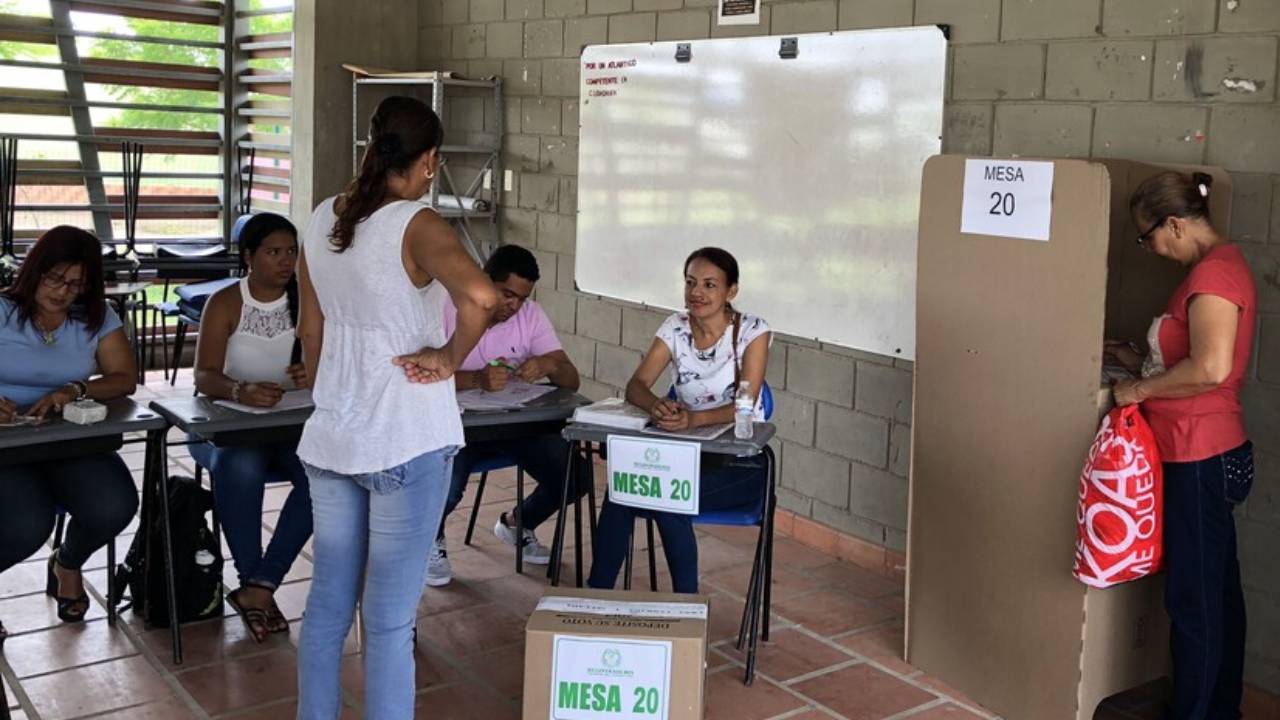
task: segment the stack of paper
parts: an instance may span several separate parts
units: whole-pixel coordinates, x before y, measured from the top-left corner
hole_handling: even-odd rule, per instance
[[[649,414],[619,398],[609,398],[590,405],[576,408],[573,418],[573,422],[634,430],[641,430],[650,422]]]
[[[253,414],[265,414],[295,410],[314,407],[310,389],[286,391],[278,404],[268,408],[250,406],[228,400],[215,400],[214,404],[241,412]]]
[[[490,392],[477,389],[467,390],[457,393],[457,400],[460,408],[464,411],[506,410],[518,407],[532,400],[554,391],[556,387],[552,385],[537,385],[519,381],[510,381],[502,390]]]

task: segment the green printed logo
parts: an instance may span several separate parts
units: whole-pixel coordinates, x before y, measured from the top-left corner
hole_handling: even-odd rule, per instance
[[[661,455],[658,449],[653,447],[649,447],[645,451],[644,455],[646,462],[653,464],[659,463],[661,459]]]
[[[604,667],[612,669],[618,668],[620,666],[622,659],[620,652],[616,649],[611,648],[606,650],[602,653],[601,661]]]

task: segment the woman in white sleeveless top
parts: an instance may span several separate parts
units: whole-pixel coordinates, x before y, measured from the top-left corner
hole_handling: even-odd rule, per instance
[[[359,174],[343,194],[319,204],[304,235],[300,270],[302,309],[299,331],[316,407],[304,430],[298,453],[310,477],[315,532],[314,571],[300,643],[298,718],[332,720],[340,714],[340,656],[360,597],[365,630],[365,717],[388,720],[413,717],[415,675],[412,636],[429,553],[448,490],[452,458],[464,440],[451,376],[481,336],[497,300],[492,284],[462,247],[446,221],[416,201],[427,192],[437,170],[443,128],[437,116],[419,100],[393,96],[381,102],[370,121],[368,143]],[[447,339],[442,313],[447,296],[458,309],[457,330]]]
[[[298,255],[297,231],[287,219],[269,212],[255,215],[242,229],[238,240],[245,277],[211,297],[203,313],[197,349],[195,378],[197,390],[209,397],[230,400],[257,407],[271,407],[279,402],[286,388],[306,388],[307,381],[295,335],[299,300],[295,272]],[[272,597],[313,531],[307,477],[297,457],[295,441],[252,446],[220,447],[198,441],[189,448],[194,461],[209,470],[219,519],[239,577],[239,588],[228,595],[228,602],[238,612],[254,642],[260,642],[271,633],[288,633],[289,625]],[[265,553],[262,541],[262,513],[265,483],[287,481],[293,486],[283,506]]]

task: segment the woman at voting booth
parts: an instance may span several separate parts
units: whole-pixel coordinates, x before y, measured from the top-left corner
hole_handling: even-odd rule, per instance
[[[497,302],[492,282],[473,261],[444,219],[417,201],[428,191],[438,169],[443,126],[433,111],[417,99],[393,96],[382,101],[371,118],[367,146],[358,175],[345,192],[318,205],[304,234],[299,273],[302,304],[298,330],[313,388],[314,412],[307,421],[297,450],[310,480],[314,525],[314,570],[300,642],[298,718],[337,718],[340,711],[342,649],[359,599],[364,626],[365,713],[385,719],[413,717],[416,667],[410,645],[428,559],[449,487],[452,458],[464,439],[452,376],[479,339]],[[446,338],[443,310],[446,295],[457,309],[456,332]]]
[[[1243,687],[1245,612],[1232,509],[1246,498],[1253,480],[1252,444],[1247,440],[1239,394],[1245,379],[1253,345],[1257,303],[1254,282],[1242,251],[1215,232],[1209,221],[1210,176],[1165,172],[1146,180],[1131,197],[1131,213],[1139,232],[1138,243],[1165,258],[1191,268],[1148,333],[1145,358],[1131,344],[1109,343],[1108,355],[1142,377],[1118,382],[1114,389],[1117,405],[1139,404],[1154,433],[1164,467],[1164,549],[1167,567],[1166,606],[1172,621],[1171,642],[1174,664],[1174,687],[1170,717],[1179,720],[1206,718],[1239,718]]]
[[[212,295],[205,307],[196,350],[195,389],[207,396],[267,409],[280,403],[286,389],[307,388],[308,382],[295,333],[298,311],[297,265],[298,245],[296,228],[286,218],[270,213],[253,215],[240,232],[239,243],[244,278]],[[196,442],[189,448],[194,461],[209,470],[218,516],[235,563],[240,586],[226,597],[255,641],[260,642],[271,633],[288,633],[289,624],[273,597],[312,532],[311,506],[306,475],[297,457],[296,442],[218,448],[209,442]],[[264,554],[262,539],[262,510],[266,482],[287,481],[293,485]]]
[[[626,401],[649,413],[654,423],[663,430],[678,432],[692,428],[733,422],[735,400],[743,393],[750,394],[756,421],[764,420],[761,394],[772,336],[764,319],[737,311],[731,304],[738,292],[739,270],[735,257],[720,248],[701,248],[690,255],[684,264],[686,311],[673,314],[659,327],[652,345],[627,384]],[[600,589],[612,589],[626,556],[636,517],[652,518],[659,529],[675,593],[696,593],[698,589],[698,549],[690,515],[640,510],[606,500],[600,513],[588,586]],[[699,510],[756,509],[763,502],[768,475],[763,457],[731,458],[724,456],[704,456],[701,468]],[[650,389],[669,365],[674,368],[674,397],[658,397]]]
[[[0,293],[0,418],[0,424],[37,423],[79,399],[109,400],[133,394],[137,376],[134,355],[118,317],[106,303],[100,244],[94,236],[78,228],[60,225],[45,232],[31,249],[12,286]],[[82,622],[90,606],[80,567],[128,525],[138,506],[138,494],[128,468],[114,450],[79,455],[68,448],[61,458],[0,466],[0,573],[29,557],[50,537],[59,508],[71,515],[64,541],[48,560],[46,593],[56,599],[58,617],[65,622]]]

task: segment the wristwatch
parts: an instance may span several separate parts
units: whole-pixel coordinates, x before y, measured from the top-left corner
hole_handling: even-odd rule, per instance
[[[241,381],[236,381],[233,385],[231,391],[231,400],[234,402],[239,402],[241,390],[245,384]]]

